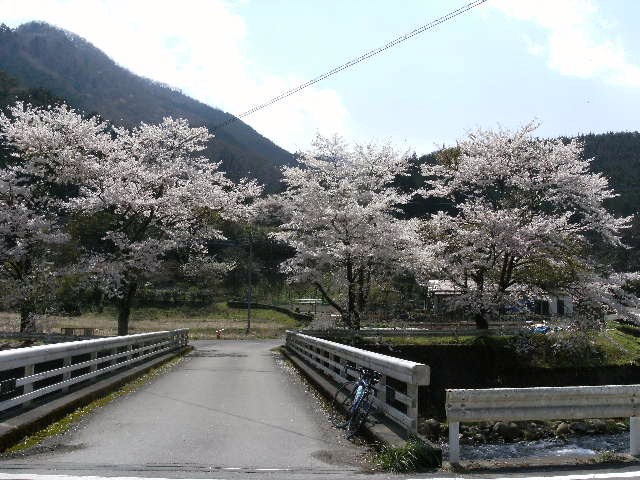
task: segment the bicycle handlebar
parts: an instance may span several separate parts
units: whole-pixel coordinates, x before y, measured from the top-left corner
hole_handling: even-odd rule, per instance
[[[349,369],[358,371],[361,379],[369,379],[369,383],[373,385],[379,382],[382,378],[382,374],[374,370],[364,367],[358,368],[357,364],[350,362],[345,362],[344,368],[343,370],[346,377],[347,372]]]

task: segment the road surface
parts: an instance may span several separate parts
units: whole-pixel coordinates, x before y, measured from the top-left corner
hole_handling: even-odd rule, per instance
[[[195,350],[172,370],[135,391],[86,416],[69,432],[49,439],[22,455],[0,458],[0,472],[27,471],[34,473],[67,473],[93,475],[137,475],[161,477],[166,474],[185,477],[191,473],[232,472],[292,472],[322,474],[356,474],[366,467],[367,448],[361,444],[345,441],[343,432],[331,428],[326,415],[326,402],[313,391],[293,368],[271,349],[279,345],[281,341],[214,341],[194,341]]]
[[[69,432],[49,439],[20,455],[0,457],[0,480],[32,480],[171,479],[226,479],[343,480],[357,478],[369,480],[430,478],[435,479],[457,477],[454,473],[412,474],[396,475],[380,473],[368,474],[367,456],[369,452],[363,444],[345,441],[343,432],[331,428],[326,413],[326,404],[289,364],[271,350],[281,341],[194,341],[195,350],[177,366],[134,392],[118,399],[86,416]],[[637,465],[615,470],[568,471],[512,474],[512,478],[538,480],[591,480],[640,479]],[[508,478],[498,470],[489,475],[468,474],[467,479]]]

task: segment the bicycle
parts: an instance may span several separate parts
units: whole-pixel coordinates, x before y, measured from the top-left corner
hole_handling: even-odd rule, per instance
[[[332,402],[331,423],[337,428],[345,428],[347,431],[347,439],[352,438],[360,429],[364,425],[373,406],[375,393],[375,385],[380,381],[381,374],[365,367],[359,370],[360,375],[357,381],[346,381],[339,388],[335,394]],[[346,375],[347,369],[351,366],[347,365],[344,370]]]

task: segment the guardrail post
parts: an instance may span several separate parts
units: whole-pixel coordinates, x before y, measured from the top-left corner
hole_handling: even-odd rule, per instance
[[[459,422],[449,422],[449,462],[453,464],[459,463],[460,459],[459,429]]]
[[[634,456],[640,455],[640,417],[630,417],[630,454]]]
[[[412,419],[412,424],[411,429],[408,429],[408,432],[413,433],[417,433],[418,421],[418,394],[419,388],[417,384],[407,383],[407,396],[412,399],[412,405],[407,407],[407,416]]]

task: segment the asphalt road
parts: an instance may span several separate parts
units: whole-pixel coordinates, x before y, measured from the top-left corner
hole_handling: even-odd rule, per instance
[[[343,432],[332,428],[327,418],[326,404],[289,364],[271,350],[280,341],[194,341],[195,351],[170,371],[130,394],[120,398],[86,416],[69,432],[46,440],[40,445],[13,457],[0,455],[0,480],[98,480],[107,478],[124,480],[145,479],[209,479],[304,480],[319,479],[344,480],[358,477],[369,480],[396,479],[451,479],[461,475],[451,472],[397,475],[367,473],[367,448],[362,443],[345,441]],[[509,472],[498,469],[492,472],[463,475],[468,479],[483,480],[505,478],[540,480],[640,480],[638,465],[630,465],[622,468],[586,470],[582,467]]]
[[[326,415],[326,402],[313,391],[293,368],[271,349],[279,345],[281,341],[197,341],[193,352],[171,371],[133,392],[88,415],[66,434],[50,438],[22,455],[0,459],[0,472],[71,473],[78,475],[161,476],[183,477],[195,474],[225,473],[225,478],[235,473],[283,472],[315,475],[356,475],[366,467],[367,448],[362,444],[345,441],[343,432],[331,428]]]

